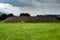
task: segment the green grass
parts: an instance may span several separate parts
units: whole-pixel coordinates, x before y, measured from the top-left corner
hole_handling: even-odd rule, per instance
[[[0,40],[60,40],[60,23],[4,23],[0,22]]]

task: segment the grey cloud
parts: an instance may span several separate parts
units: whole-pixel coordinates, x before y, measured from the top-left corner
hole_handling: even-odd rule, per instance
[[[18,6],[22,7],[31,6],[31,3],[30,2],[26,2],[26,0],[24,3],[24,0],[23,1],[19,0],[1,0],[0,3],[8,3],[13,5],[14,6]]]
[[[32,1],[40,2],[38,3],[43,3],[54,4],[60,4],[60,0],[0,0],[0,3],[8,3],[15,6],[23,7],[32,6],[33,2],[32,4]]]
[[[35,0],[42,3],[54,3],[56,1],[52,0]]]
[[[41,3],[55,3],[60,4],[60,0],[34,0]]]
[[[46,14],[50,13],[54,13],[59,14],[60,12],[60,0],[0,0],[0,3],[6,3],[11,5],[16,6],[20,8],[20,10],[19,8],[20,12],[27,12],[33,15],[37,14],[41,14],[48,13]],[[15,9],[14,6],[13,8]],[[13,10],[12,8],[11,10]],[[18,12],[17,11],[17,13],[18,13]]]
[[[60,4],[60,0],[56,0],[56,3]]]

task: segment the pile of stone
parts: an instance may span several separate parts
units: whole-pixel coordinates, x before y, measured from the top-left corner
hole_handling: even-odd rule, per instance
[[[56,22],[58,20],[56,18],[48,16],[49,17],[45,16],[37,17],[33,16],[35,17],[27,16],[22,16],[18,17],[10,17],[2,21],[5,22]]]

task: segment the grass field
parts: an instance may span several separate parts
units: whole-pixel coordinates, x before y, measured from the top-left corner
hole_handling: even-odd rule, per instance
[[[4,23],[0,22],[0,40],[60,40],[60,23]]]

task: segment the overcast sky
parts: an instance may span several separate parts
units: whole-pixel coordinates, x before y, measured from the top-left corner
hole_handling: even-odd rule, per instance
[[[60,0],[0,0],[0,12],[4,12],[8,14],[9,13],[13,13],[14,15],[18,15],[23,12],[26,13],[28,13],[32,15],[33,16],[38,15],[42,14],[40,15],[47,14],[60,14]]]

